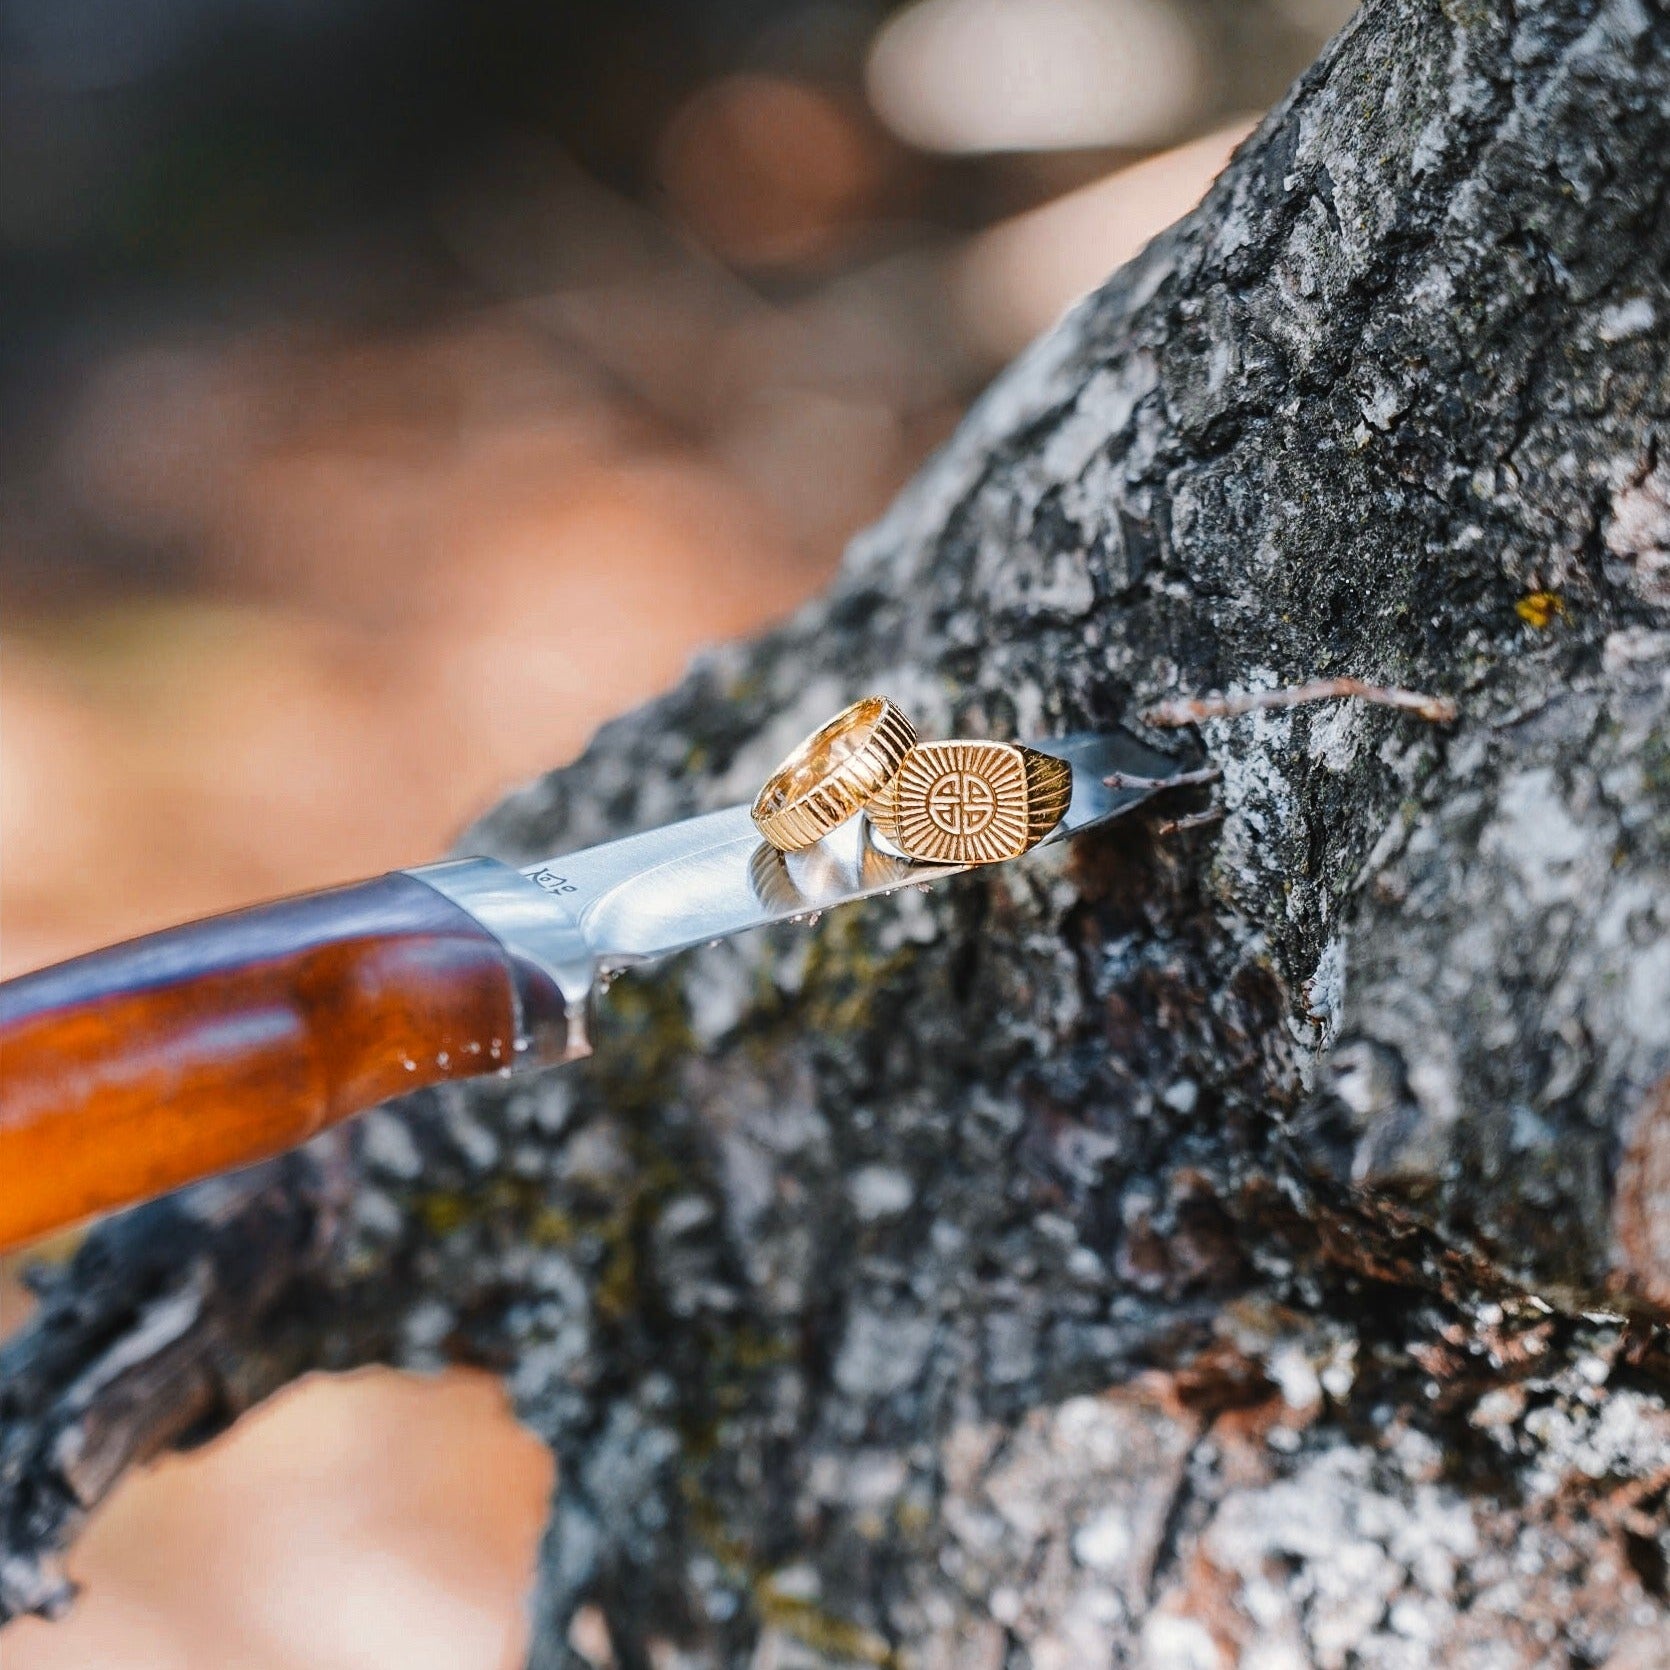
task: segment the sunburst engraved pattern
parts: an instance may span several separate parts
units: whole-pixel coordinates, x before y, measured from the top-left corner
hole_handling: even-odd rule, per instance
[[[1068,811],[1072,795],[1072,770],[1066,761],[1034,751],[1028,751],[1026,766],[1028,793],[1028,844],[1035,844],[1051,831]]]
[[[915,858],[931,862],[974,864],[995,862],[1020,855],[1028,845],[1028,801],[1025,765],[1019,749],[1005,743],[965,742],[922,744],[908,752],[893,788],[898,848]]]

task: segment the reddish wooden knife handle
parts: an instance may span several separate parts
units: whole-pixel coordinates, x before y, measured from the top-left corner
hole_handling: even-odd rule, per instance
[[[271,904],[156,934],[14,979],[0,987],[0,1247],[13,1246],[102,1210],[140,1200],[196,1178],[271,1155],[393,1094],[510,1065],[519,1022],[512,968],[500,942],[465,910],[413,876],[395,873],[370,882]]]

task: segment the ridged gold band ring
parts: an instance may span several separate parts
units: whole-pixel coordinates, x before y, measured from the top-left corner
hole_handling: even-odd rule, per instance
[[[985,864],[1020,856],[1044,838],[1065,815],[1071,798],[1072,770],[1066,761],[1019,745],[990,741],[956,740],[916,745],[907,752],[895,776],[866,807],[874,829],[904,855],[926,863]]]
[[[870,696],[852,704],[794,750],[765,783],[751,810],[754,824],[766,841],[782,852],[795,852],[810,846],[861,810],[890,783],[917,738],[911,723],[888,699]]]

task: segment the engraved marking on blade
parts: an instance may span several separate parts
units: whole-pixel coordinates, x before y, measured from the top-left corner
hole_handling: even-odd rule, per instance
[[[569,894],[578,892],[578,886],[546,867],[533,872],[531,878],[536,884],[549,893],[556,894]]]

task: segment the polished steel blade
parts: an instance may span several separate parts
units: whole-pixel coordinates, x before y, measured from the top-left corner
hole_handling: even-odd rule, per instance
[[[854,819],[803,853],[781,855],[758,837],[746,806],[737,806],[527,866],[523,871],[573,915],[603,970],[619,969],[768,924],[800,918],[912,885],[930,884],[961,873],[967,866],[930,866],[895,857],[872,843],[864,819]],[[1073,765],[1073,791],[1068,813],[1042,844],[1058,841],[1127,811],[1156,792],[1151,787],[1109,789],[1102,779],[1113,773],[1161,781],[1184,767],[1122,733],[1082,733],[1035,744]]]

